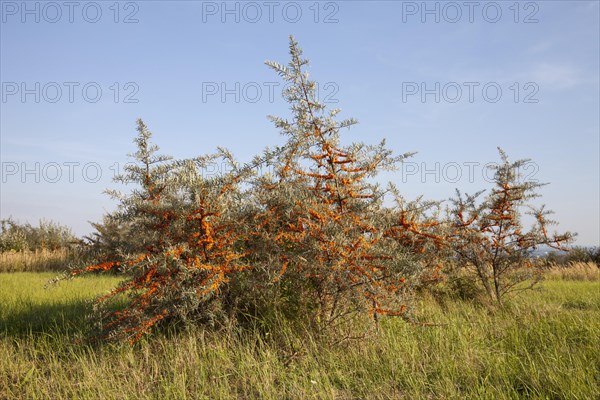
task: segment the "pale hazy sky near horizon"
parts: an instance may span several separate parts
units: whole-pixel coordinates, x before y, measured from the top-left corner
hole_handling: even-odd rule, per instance
[[[288,116],[287,106],[280,97],[282,83],[263,61],[288,62],[288,36],[293,33],[311,62],[310,74],[320,85],[319,97],[330,106],[342,108],[342,117],[356,117],[361,123],[344,134],[347,141],[379,142],[384,137],[394,153],[419,152],[398,172],[381,177],[394,182],[407,198],[448,199],[456,188],[469,192],[492,187],[485,177],[485,164],[498,161],[497,146],[502,147],[512,159],[532,158],[524,176],[544,183],[541,201],[554,210],[559,229],[577,232],[579,245],[600,245],[600,48],[599,1],[414,2],[406,1],[244,1],[145,1],[49,2],[0,1],[0,80],[2,84],[0,122],[1,168],[0,217],[35,223],[40,219],[51,219],[71,226],[78,235],[92,231],[87,221],[96,221],[116,204],[101,192],[115,186],[110,179],[134,149],[135,119],[143,118],[163,152],[181,158],[212,152],[218,146],[228,147],[242,163],[283,139],[265,116],[269,114]]]

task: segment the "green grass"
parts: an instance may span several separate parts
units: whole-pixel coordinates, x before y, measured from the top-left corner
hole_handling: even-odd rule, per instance
[[[135,346],[82,344],[88,322],[85,318],[89,305],[88,300],[96,294],[105,292],[117,282],[116,278],[88,277],[62,283],[59,287],[44,290],[43,285],[54,275],[45,273],[0,274],[0,398],[75,398],[79,399],[168,398],[265,398],[270,399],[303,398],[345,399],[380,398],[432,399],[449,398],[500,399],[523,398],[556,399],[600,399],[600,283],[556,280],[545,283],[543,289],[524,293],[510,302],[505,309],[497,309],[452,299],[438,301],[427,295],[418,301],[416,313],[420,320],[444,325],[431,327],[410,325],[396,319],[385,319],[379,336],[337,347],[324,347],[309,339],[304,340],[293,358],[270,340],[251,334],[232,336],[200,330],[173,335],[157,334]],[[300,337],[289,331],[286,336],[298,343]]]

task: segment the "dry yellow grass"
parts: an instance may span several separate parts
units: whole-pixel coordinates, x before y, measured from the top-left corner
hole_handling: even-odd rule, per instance
[[[6,252],[0,253],[0,272],[33,272],[56,271],[60,271],[65,269],[69,262],[73,260],[74,254],[70,251],[66,249],[58,250],[43,250],[19,252]]]
[[[581,262],[577,263],[569,263],[567,266],[555,265],[549,268],[545,272],[546,279],[581,281],[596,281],[600,280],[600,267],[594,263],[590,262],[585,263]]]

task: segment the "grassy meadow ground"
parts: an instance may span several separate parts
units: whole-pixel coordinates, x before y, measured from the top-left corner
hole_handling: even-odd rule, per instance
[[[380,333],[362,342],[350,342],[343,346],[325,348],[310,340],[303,341],[292,358],[285,354],[273,343],[256,335],[226,335],[199,330],[172,335],[157,334],[135,346],[107,344],[82,344],[88,322],[85,318],[92,296],[105,292],[118,282],[115,277],[87,277],[61,283],[58,287],[43,288],[54,273],[0,273],[0,399],[144,399],[247,398],[284,399],[288,398],[359,399],[365,398],[408,399],[501,399],[524,398],[555,399],[600,399],[600,283],[597,274],[584,277],[552,273],[538,290],[523,293],[501,309],[449,298],[437,299],[425,294],[417,303],[416,314],[419,320],[436,323],[440,326],[417,326],[395,319],[384,319]]]

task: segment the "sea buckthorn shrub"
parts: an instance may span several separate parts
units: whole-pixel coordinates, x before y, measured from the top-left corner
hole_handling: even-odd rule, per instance
[[[457,272],[478,282],[483,288],[490,299],[500,302],[506,294],[530,288],[541,279],[543,263],[531,256],[533,251],[543,245],[560,250],[568,250],[565,246],[573,240],[573,234],[567,232],[562,234],[549,232],[549,226],[557,224],[548,217],[553,213],[543,206],[535,208],[530,201],[541,196],[536,191],[545,184],[523,179],[521,172],[529,160],[524,159],[511,162],[505,152],[499,148],[501,163],[489,167],[494,170],[493,187],[481,202],[477,200],[483,192],[472,195],[463,195],[458,191],[449,210],[449,231],[447,243],[453,254]],[[528,231],[523,226],[523,218],[527,214],[536,222]]]
[[[250,165],[239,167],[227,151],[190,160],[176,160],[159,154],[144,123],[138,120],[137,152],[131,155],[137,163],[127,165],[118,182],[137,185],[129,194],[110,192],[119,202],[119,208],[97,228],[106,228],[105,233],[99,232],[92,239],[109,250],[96,263],[72,269],[71,276],[98,271],[117,271],[126,277],[122,284],[97,300],[103,337],[127,339],[133,343],[154,326],[168,321],[210,324],[225,324],[242,316],[262,316],[273,310],[291,319],[301,320],[320,333],[338,331],[357,314],[363,313],[377,319],[378,315],[406,316],[412,284],[420,275],[421,268],[403,241],[402,230],[420,235],[417,219],[395,221],[385,215],[394,213],[383,205],[385,191],[371,181],[379,171],[392,168],[410,154],[394,157],[383,143],[374,146],[361,143],[341,144],[340,132],[354,124],[354,120],[336,121],[339,110],[328,111],[316,98],[316,86],[304,69],[308,64],[293,37],[290,42],[291,59],[287,67],[273,62],[266,63],[288,83],[284,96],[290,105],[292,119],[270,117],[287,140],[283,146],[267,150]],[[207,179],[202,176],[202,168],[219,157],[231,162],[230,172]],[[257,175],[254,167],[260,164],[269,165],[274,173]],[[116,310],[109,304],[127,294],[126,306]],[[110,231],[120,232],[117,238],[103,238]]]
[[[308,63],[293,38],[290,44],[291,61],[285,66],[272,61],[266,63],[286,81],[285,98],[290,105],[291,119],[270,117],[287,140],[284,146],[273,151],[268,157],[273,173],[254,180],[253,194],[261,208],[256,214],[257,232],[253,241],[253,254],[266,280],[272,283],[288,305],[284,310],[299,313],[319,330],[340,328],[353,314],[363,312],[373,315],[405,315],[407,296],[413,278],[420,273],[409,253],[390,234],[382,216],[385,211],[383,204],[384,191],[370,181],[379,171],[391,169],[410,154],[394,157],[383,142],[375,146],[360,143],[342,144],[341,131],[355,124],[355,120],[336,120],[339,110],[328,110],[316,97],[316,83],[310,80],[304,69]]]
[[[320,337],[331,338],[334,343],[364,334],[364,329],[376,328],[380,316],[395,316],[410,320],[410,306],[417,289],[444,283],[458,270],[479,278],[488,295],[499,299],[529,276],[519,274],[528,267],[528,252],[541,244],[558,246],[570,240],[570,234],[549,236],[547,213],[543,208],[533,213],[539,225],[525,234],[521,228],[519,208],[534,196],[535,183],[519,183],[513,170],[522,162],[510,163],[502,152],[503,164],[496,169],[496,187],[480,205],[475,197],[459,198],[444,213],[440,202],[405,200],[393,184],[384,189],[375,181],[379,172],[393,169],[412,153],[395,156],[382,142],[377,145],[344,142],[342,133],[356,123],[355,119],[338,120],[339,109],[329,110],[317,98],[316,84],[306,72],[308,63],[294,38],[290,38],[290,60],[287,65],[266,62],[285,82],[284,98],[290,106],[290,117],[269,117],[285,138],[284,144],[266,151],[241,167],[227,150],[219,149],[217,153],[181,161],[159,154],[146,125],[139,119],[134,163],[126,165],[124,174],[116,178],[117,182],[136,185],[129,193],[109,192],[119,203],[118,209],[96,225],[97,233],[89,238],[96,262],[72,268],[68,276],[111,271],[124,275],[123,283],[95,302],[101,337],[135,342],[158,325],[173,325],[227,327],[257,322],[271,331],[277,327],[277,318],[284,318]],[[219,161],[228,162],[228,172],[207,177],[203,172],[211,163]]]
[[[137,151],[132,155],[137,163],[126,165],[124,174],[115,179],[120,182],[137,184],[137,188],[127,195],[115,192],[109,193],[119,200],[119,209],[110,217],[128,224],[133,236],[113,254],[113,259],[71,270],[71,276],[98,271],[118,271],[126,277],[122,283],[108,294],[97,299],[99,318],[103,337],[125,339],[133,343],[158,323],[165,320],[211,323],[222,319],[220,296],[224,286],[236,273],[248,269],[245,250],[237,247],[240,232],[235,215],[239,191],[238,184],[244,172],[205,179],[201,172],[219,157],[229,161],[230,157],[225,151],[215,155],[180,161],[157,154],[158,147],[150,143],[151,134],[143,122],[138,120]],[[128,293],[128,301],[124,308],[116,310],[109,304],[122,293]]]

